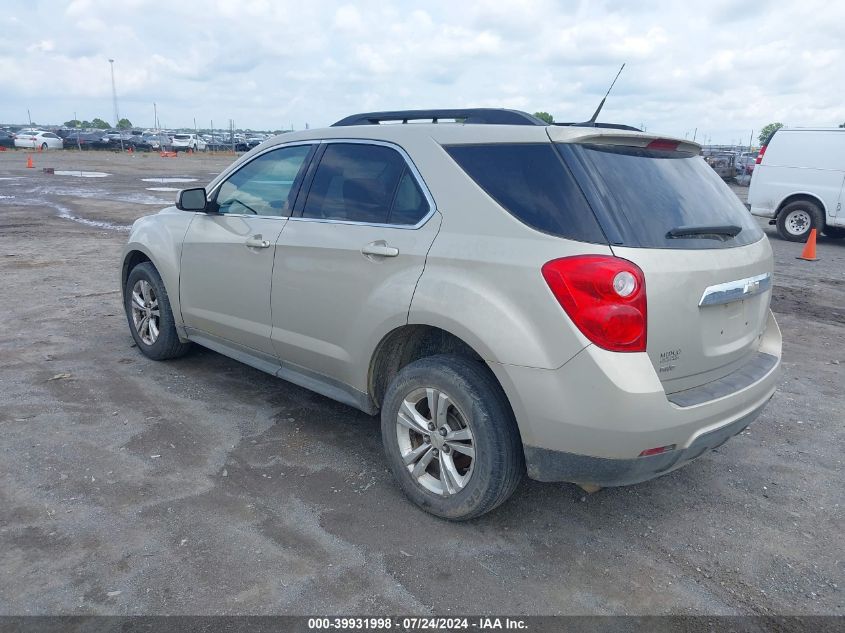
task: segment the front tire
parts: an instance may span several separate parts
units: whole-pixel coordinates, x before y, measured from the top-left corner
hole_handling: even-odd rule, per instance
[[[825,225],[823,212],[815,203],[804,200],[799,200],[786,205],[779,213],[777,219],[777,229],[780,236],[787,241],[798,242],[805,242],[809,236],[811,230],[815,229],[819,232],[823,231]]]
[[[168,296],[161,277],[151,262],[144,262],[133,268],[128,276],[124,292],[124,305],[131,334],[141,352],[146,356],[154,360],[167,360],[184,355],[190,348],[190,343],[184,343],[179,340]]]
[[[522,480],[525,470],[521,439],[509,404],[501,388],[487,367],[479,362],[449,355],[438,355],[413,362],[402,369],[390,384],[384,399],[381,415],[382,441],[389,465],[403,492],[415,504],[434,515],[451,520],[465,520],[477,517],[493,509],[508,499]]]

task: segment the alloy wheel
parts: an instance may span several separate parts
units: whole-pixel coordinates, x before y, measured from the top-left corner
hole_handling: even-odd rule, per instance
[[[475,441],[467,417],[447,394],[434,388],[415,389],[404,398],[397,417],[396,430],[401,458],[414,480],[426,490],[442,496],[451,496],[463,490],[470,481],[475,461]]]
[[[158,338],[160,330],[160,310],[155,290],[151,283],[144,279],[140,279],[134,284],[131,295],[131,311],[133,324],[136,331],[145,345],[153,345]]]

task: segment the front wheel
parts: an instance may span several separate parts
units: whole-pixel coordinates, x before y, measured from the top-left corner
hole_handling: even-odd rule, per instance
[[[510,497],[523,477],[525,469],[521,439],[509,404],[500,386],[484,363],[448,355],[438,355],[413,362],[402,369],[391,383],[385,396],[381,414],[382,441],[389,465],[405,495],[418,506],[437,516],[453,520],[471,519],[492,510]]]
[[[133,268],[128,277],[124,292],[124,305],[131,333],[141,353],[154,360],[166,360],[184,355],[190,349],[190,343],[184,343],[179,340],[175,326],[175,322],[167,293],[160,275],[151,262],[144,262]]]
[[[780,236],[786,240],[796,242],[805,242],[813,228],[820,232],[824,229],[824,216],[820,208],[815,204],[809,201],[799,200],[786,205],[779,213],[777,219],[777,229]]]

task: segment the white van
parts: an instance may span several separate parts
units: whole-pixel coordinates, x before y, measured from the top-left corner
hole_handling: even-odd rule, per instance
[[[776,224],[780,236],[789,241],[804,242],[813,228],[835,238],[845,238],[845,188],[845,128],[783,128],[774,133],[760,151],[750,184],[748,199],[752,215],[771,218],[771,224]]]

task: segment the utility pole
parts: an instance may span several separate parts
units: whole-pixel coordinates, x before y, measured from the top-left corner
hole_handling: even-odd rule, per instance
[[[80,123],[77,117],[77,113],[75,111],[74,113],[74,118],[76,130],[76,137],[78,149],[79,150],[81,151],[81,144],[79,136],[80,132]]]
[[[111,71],[111,79],[113,98],[113,104],[115,123],[115,127],[120,134],[120,139],[121,151],[124,151],[122,134],[119,129],[119,115],[114,72],[114,59],[109,59]]]
[[[32,128],[31,114],[29,109],[27,109],[27,111],[29,123],[30,128]]]
[[[154,127],[156,131],[160,131],[160,129],[158,123],[157,110],[157,106],[155,102],[153,103],[154,109]]]

